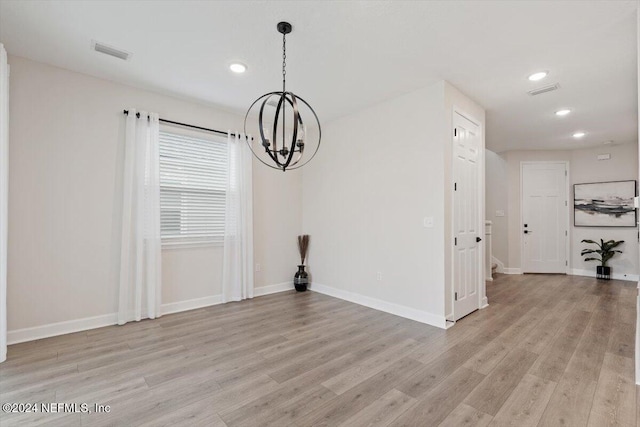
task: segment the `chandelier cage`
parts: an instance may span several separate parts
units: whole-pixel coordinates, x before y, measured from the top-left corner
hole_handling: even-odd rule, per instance
[[[302,98],[286,90],[286,35],[292,31],[292,25],[286,22],[280,22],[277,26],[278,32],[283,35],[282,91],[275,91],[264,94],[255,100],[246,112],[244,123],[244,133],[248,134],[247,130],[249,116],[258,105],[258,122],[260,141],[266,155],[262,157],[258,155],[251,142],[247,140],[249,147],[256,158],[264,164],[272,168],[284,171],[300,168],[313,159],[319,149],[321,138],[321,126],[317,115],[312,107]],[[317,126],[317,138],[312,137],[313,131],[309,132],[301,114],[300,107],[306,107],[311,113],[312,118]],[[309,144],[315,143],[315,149],[308,150]],[[311,151],[309,158],[304,156]]]

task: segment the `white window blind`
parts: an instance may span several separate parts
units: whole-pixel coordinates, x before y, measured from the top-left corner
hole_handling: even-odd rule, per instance
[[[161,232],[163,245],[180,244],[193,244],[222,243],[224,234],[225,208],[225,193],[228,163],[226,141],[200,138],[161,131],[159,136]]]

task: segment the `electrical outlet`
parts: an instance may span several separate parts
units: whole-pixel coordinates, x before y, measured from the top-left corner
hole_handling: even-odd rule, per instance
[[[261,264],[257,263],[256,262],[255,268],[255,272],[260,272],[261,270]]]
[[[382,272],[377,272],[377,281],[382,281]]]

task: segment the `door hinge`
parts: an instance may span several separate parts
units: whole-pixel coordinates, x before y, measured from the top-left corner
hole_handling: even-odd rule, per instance
[[[457,130],[458,129],[454,128],[454,136],[457,136]]]
[[[568,266],[568,261],[565,261],[565,266]]]
[[[457,245],[457,238],[458,237],[454,238],[454,245]]]
[[[565,229],[565,236],[568,236],[568,233]]]
[[[567,174],[567,170],[564,171],[565,176],[569,175]]]
[[[565,206],[568,206],[568,202],[566,200],[565,202]]]
[[[456,291],[454,294],[454,298],[456,302],[458,299],[458,295]]]
[[[454,183],[454,191],[457,191],[457,183]]]

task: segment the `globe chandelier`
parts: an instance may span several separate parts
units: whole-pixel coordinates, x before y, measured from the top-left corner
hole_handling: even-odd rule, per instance
[[[279,22],[277,26],[277,31],[282,34],[282,91],[277,91],[266,93],[255,100],[246,112],[244,123],[244,130],[246,136],[251,113],[259,106],[258,115],[258,122],[260,141],[264,151],[260,156],[254,149],[251,141],[247,140],[250,148],[255,157],[267,166],[284,171],[300,168],[309,162],[315,155],[319,149],[321,138],[321,126],[317,115],[311,106],[303,99],[286,89],[286,35],[292,32],[292,25],[287,22]],[[310,113],[303,120],[302,113],[303,109]]]

